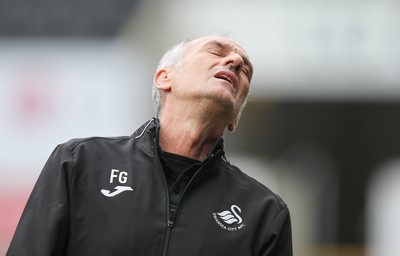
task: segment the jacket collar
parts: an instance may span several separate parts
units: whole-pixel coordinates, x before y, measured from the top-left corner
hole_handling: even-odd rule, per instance
[[[140,146],[147,154],[154,155],[156,154],[159,143],[159,137],[160,123],[158,118],[153,118],[148,121],[141,126],[134,132],[132,136],[137,139]],[[224,142],[223,138],[219,138],[215,143],[207,155],[205,161],[217,154],[224,154]]]

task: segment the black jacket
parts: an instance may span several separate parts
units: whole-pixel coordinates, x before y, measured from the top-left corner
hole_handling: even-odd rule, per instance
[[[178,206],[176,214],[171,220],[168,214],[168,190],[156,147],[155,131],[157,126],[157,119],[153,119],[141,127],[130,137],[74,139],[57,147],[48,160],[35,186],[26,206],[7,254],[11,256],[37,255],[44,256],[50,255],[93,256],[109,255],[172,256],[235,256],[257,255],[292,256],[291,228],[289,212],[285,203],[267,188],[245,174],[225,160],[223,149],[219,149],[208,156],[199,170],[190,181]]]

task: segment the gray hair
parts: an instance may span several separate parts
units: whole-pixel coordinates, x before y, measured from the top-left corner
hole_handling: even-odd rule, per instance
[[[181,63],[181,59],[186,45],[189,41],[182,41],[182,42],[178,44],[173,46],[164,54],[160,60],[156,69],[156,72],[161,69],[171,67],[175,68],[179,68]],[[153,106],[155,111],[156,117],[159,117],[161,113],[161,96],[159,91],[155,84],[153,82],[152,92]]]

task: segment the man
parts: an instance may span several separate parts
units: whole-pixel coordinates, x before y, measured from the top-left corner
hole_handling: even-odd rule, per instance
[[[7,255],[120,255],[150,255],[193,256],[228,255],[291,256],[292,252],[290,219],[287,205],[266,187],[249,177],[227,161],[224,154],[222,137],[225,129],[235,130],[248,94],[252,71],[252,66],[246,53],[238,44],[226,37],[210,36],[179,44],[166,53],[161,60],[154,77],[153,94],[157,117],[147,122],[130,137],[74,139],[57,147],[46,164],[27,204]]]

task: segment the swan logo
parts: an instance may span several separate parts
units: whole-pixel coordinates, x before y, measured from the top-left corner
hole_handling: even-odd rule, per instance
[[[236,205],[232,205],[229,210],[225,210],[221,212],[217,212],[212,214],[214,219],[219,226],[224,229],[228,231],[236,231],[241,229],[245,227],[245,225],[241,216],[240,215],[242,211],[241,208]]]

